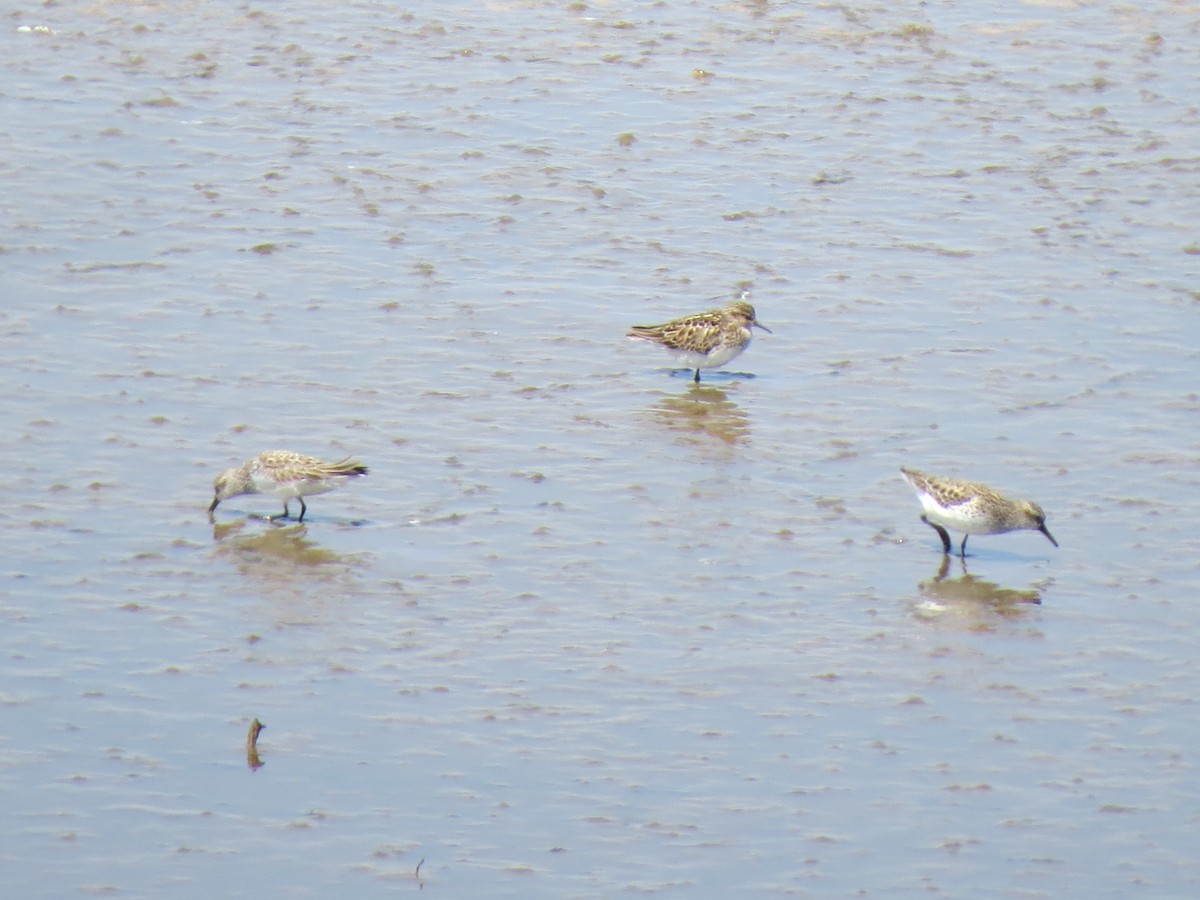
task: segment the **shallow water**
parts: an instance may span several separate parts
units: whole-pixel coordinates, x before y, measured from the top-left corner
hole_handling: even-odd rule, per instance
[[[390,895],[399,890],[450,896],[1195,896],[1197,621],[1197,281],[1194,14],[1178,4],[1022,3],[984,14],[959,4],[819,6],[427,4],[419,11],[311,2],[273,8],[62,3],[9,15],[3,34],[3,346],[8,380],[0,452],[9,476],[2,600],[4,873],[13,896]],[[1045,506],[1060,550],[1035,533],[972,538],[968,560],[945,560],[898,466],[982,479]],[[366,461],[372,474],[311,502],[305,523],[267,524],[273,498],[238,497],[205,516],[217,472],[274,446]],[[622,339],[627,326],[703,309],[746,288],[770,333],[697,387],[654,348]],[[265,722],[254,766],[243,741],[253,718]]]

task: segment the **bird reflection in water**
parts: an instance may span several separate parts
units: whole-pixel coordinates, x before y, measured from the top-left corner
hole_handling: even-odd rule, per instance
[[[747,437],[750,431],[750,420],[748,414],[729,398],[725,390],[719,387],[701,384],[692,386],[685,394],[667,396],[653,408],[656,419],[681,436],[681,440],[688,442],[715,439],[727,444],[735,444]]]
[[[919,618],[954,622],[974,630],[986,630],[998,620],[1012,620],[1027,615],[1032,606],[1041,605],[1041,592],[1035,588],[1023,589],[1005,588],[970,574],[962,558],[954,558],[963,571],[960,577],[948,577],[952,561],[950,556],[944,556],[937,574],[932,579],[921,582],[918,586],[922,599],[916,605],[915,613]]]
[[[225,523],[215,523],[213,532],[217,556],[233,560],[240,571],[245,574],[283,585],[298,581],[311,581],[317,572],[332,577],[346,573],[354,562],[353,558],[344,556],[322,547],[308,537],[308,527],[304,525],[275,526],[264,529],[246,530],[247,518]]]

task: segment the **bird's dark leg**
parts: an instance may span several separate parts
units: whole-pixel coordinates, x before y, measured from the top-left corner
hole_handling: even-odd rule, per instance
[[[288,502],[285,500],[283,513],[273,516],[267,516],[267,521],[274,522],[280,519],[285,519],[290,517]]]
[[[944,554],[951,554],[952,546],[948,533],[943,527],[931,521],[922,513],[921,521],[933,528],[939,535],[943,544]]]
[[[969,535],[965,534],[962,542],[960,548],[960,554],[961,558],[965,559],[965,548]]]
[[[699,385],[700,381],[700,368],[696,368],[694,376],[694,383]]]
[[[301,510],[298,522],[302,524],[306,511],[306,506],[302,497],[298,498],[300,504]]]

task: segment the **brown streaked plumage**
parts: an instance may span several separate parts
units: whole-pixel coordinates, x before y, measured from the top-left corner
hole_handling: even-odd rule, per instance
[[[679,360],[695,370],[694,382],[699,384],[701,368],[717,368],[735,358],[749,346],[752,338],[751,327],[757,327],[771,334],[770,329],[757,322],[754,307],[746,300],[747,294],[743,293],[739,299],[719,309],[687,316],[658,325],[634,325],[627,333],[627,337],[657,344],[667,349]]]
[[[901,467],[902,474],[916,491],[924,509],[921,519],[937,531],[942,540],[945,553],[950,554],[952,546],[946,527],[964,533],[959,554],[964,557],[967,538],[972,534],[996,534],[1025,529],[1040,531],[1057,547],[1058,543],[1048,530],[1043,509],[1032,501],[1009,499],[985,484],[961,479],[935,476],[914,469]]]
[[[217,476],[214,482],[214,498],[209,508],[210,519],[220,502],[235,496],[250,494],[272,494],[284,502],[283,514],[269,518],[289,518],[289,501],[296,498],[300,504],[299,522],[303,522],[306,511],[304,496],[322,493],[333,490],[346,479],[367,474],[368,468],[350,458],[332,462],[287,450],[275,450],[262,453],[246,462],[242,466],[229,469]]]

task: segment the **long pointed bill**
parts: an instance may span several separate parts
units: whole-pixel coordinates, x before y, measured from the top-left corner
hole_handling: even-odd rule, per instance
[[[1046,536],[1055,547],[1059,547],[1058,543],[1049,531],[1047,527],[1043,524],[1038,530]]]
[[[767,332],[773,334],[772,330],[758,322],[756,320],[750,324],[761,329]]]
[[[210,516],[215,510],[219,504],[220,500],[219,497],[214,497],[214,499],[208,510]]]

